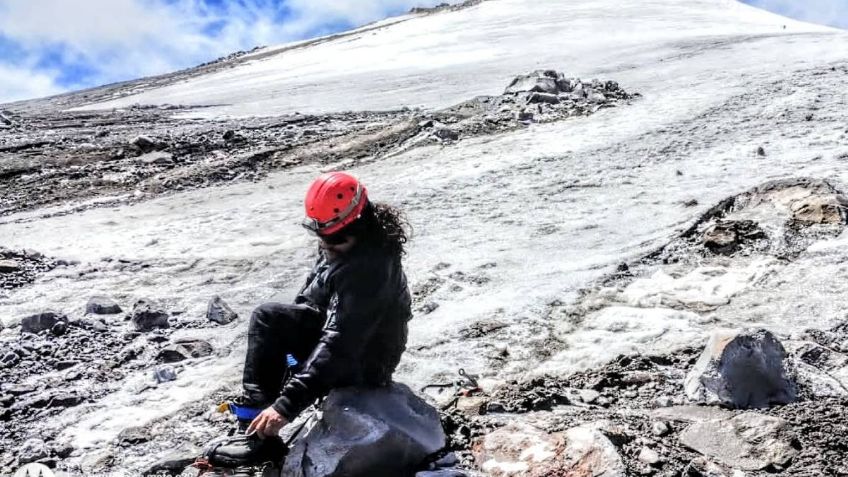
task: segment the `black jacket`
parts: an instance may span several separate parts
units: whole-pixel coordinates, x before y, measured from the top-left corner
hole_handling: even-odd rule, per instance
[[[290,421],[316,399],[325,395],[333,388],[354,385],[387,385],[405,349],[407,338],[407,323],[411,316],[411,298],[400,259],[378,249],[360,243],[347,254],[331,263],[326,260],[322,253],[294,302],[300,304],[308,304],[326,313],[326,320],[320,340],[308,359],[284,387],[281,395],[273,405],[274,409]]]

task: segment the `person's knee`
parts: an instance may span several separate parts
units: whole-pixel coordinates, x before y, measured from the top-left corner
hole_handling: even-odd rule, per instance
[[[292,319],[292,315],[290,307],[277,303],[265,303],[255,308],[250,319],[250,329],[265,328],[269,328],[283,326]]]

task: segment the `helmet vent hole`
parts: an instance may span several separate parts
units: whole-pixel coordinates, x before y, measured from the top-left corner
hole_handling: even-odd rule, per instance
[[[334,210],[334,213],[338,213],[341,211],[337,208],[332,209]]]
[[[338,193],[340,194],[337,194],[337,198],[339,199],[343,199],[343,197],[344,197],[342,193]]]

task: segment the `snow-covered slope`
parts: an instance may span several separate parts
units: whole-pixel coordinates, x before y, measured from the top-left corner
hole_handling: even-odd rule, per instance
[[[248,62],[232,69],[90,107],[107,108],[136,104],[222,105],[197,111],[208,116],[445,106],[481,94],[499,93],[512,76],[537,68],[556,68],[577,76],[615,80],[644,96],[629,106],[608,109],[591,116],[463,142],[450,147],[424,147],[355,169],[375,198],[405,207],[416,232],[406,264],[411,283],[439,307],[412,320],[409,350],[399,376],[416,386],[452,375],[460,366],[495,381],[538,371],[565,373],[606,360],[621,352],[663,350],[702,338],[704,327],[760,323],[788,332],[813,324],[823,326],[843,315],[846,307],[833,300],[848,291],[848,269],[821,265],[848,260],[845,236],[819,246],[788,267],[769,260],[702,274],[709,284],[669,278],[654,285],[666,294],[700,298],[706,303],[740,302],[708,316],[671,309],[638,297],[582,322],[571,322],[555,311],[576,301],[579,291],[620,264],[659,246],[717,201],[769,179],[802,174],[847,184],[845,118],[848,35],[840,31],[792,21],[728,0],[572,0],[493,0],[461,11],[414,18],[378,29]],[[222,294],[245,318],[253,306],[276,294],[289,298],[309,260],[309,239],[299,226],[301,197],[316,168],[302,167],[258,182],[191,191],[138,204],[46,218],[43,211],[0,218],[0,244],[95,263],[83,277],[53,274],[0,300],[0,315],[7,324],[23,314],[46,307],[79,309],[90,295],[99,291],[127,299],[152,295],[189,314],[201,315],[209,295]],[[245,321],[212,338],[216,347],[234,346],[231,355],[187,371],[180,380],[138,394],[132,382],[103,402],[68,410],[57,424],[82,445],[96,445],[126,428],[172,412],[178,405],[201,397],[217,384],[238,380]],[[148,266],[129,271],[99,261],[107,257],[143,260]],[[783,314],[786,297],[803,298],[805,306]],[[468,332],[483,322],[482,329],[502,327],[497,334]],[[802,279],[804,290],[786,284]],[[766,291],[782,289],[779,301]],[[753,152],[762,145],[767,156]]]
[[[98,109],[136,104],[224,105],[205,112],[209,115],[270,115],[297,111],[304,112],[395,109],[402,106],[443,107],[477,95],[499,93],[507,81],[518,72],[552,67],[576,76],[614,76],[640,87],[653,79],[642,76],[641,66],[693,56],[703,51],[727,50],[740,52],[739,58],[714,67],[735,74],[738,63],[756,65],[763,57],[752,53],[760,48],[774,54],[786,38],[800,33],[833,32],[829,28],[794,21],[730,0],[643,0],[626,3],[614,0],[575,1],[539,0],[493,0],[456,12],[436,14],[393,23],[383,28],[345,36],[306,48],[292,49],[227,70],[148,92],[90,106]],[[770,37],[783,38],[777,43],[770,43]]]

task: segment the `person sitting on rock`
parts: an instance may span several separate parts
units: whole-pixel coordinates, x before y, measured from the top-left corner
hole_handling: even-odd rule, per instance
[[[266,303],[254,310],[249,323],[247,351],[243,375],[243,395],[229,406],[239,421],[239,433],[228,439],[222,439],[205,453],[218,463],[241,465],[269,460],[286,453],[278,432],[307,407],[334,388],[349,386],[387,386],[406,346],[408,321],[411,317],[411,299],[401,262],[407,237],[408,224],[399,210],[388,205],[370,202],[365,187],[353,176],[340,171],[320,175],[309,187],[305,200],[306,218],[302,226],[320,239],[318,259],[292,304]]]

